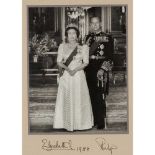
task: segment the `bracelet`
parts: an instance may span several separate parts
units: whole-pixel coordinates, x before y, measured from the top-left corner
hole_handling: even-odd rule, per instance
[[[107,71],[109,70],[105,67],[103,66],[102,66],[101,69]]]
[[[105,69],[101,68],[99,69],[105,71],[107,71]]]

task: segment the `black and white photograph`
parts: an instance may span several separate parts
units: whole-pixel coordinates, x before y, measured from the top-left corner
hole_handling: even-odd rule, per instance
[[[112,5],[86,6],[83,5],[79,6],[27,6],[28,20],[27,26],[28,28],[28,43],[27,47],[28,57],[28,116],[29,134],[100,134],[118,134],[116,133],[127,134],[129,130],[128,101],[128,64],[128,37],[128,5]]]

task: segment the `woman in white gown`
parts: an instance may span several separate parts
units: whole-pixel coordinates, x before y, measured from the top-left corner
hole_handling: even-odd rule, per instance
[[[73,26],[71,26],[66,29],[65,34],[68,41],[67,43],[63,43],[59,45],[58,53],[57,62],[59,66],[65,69],[63,74],[60,78],[59,80],[58,93],[57,95],[55,111],[53,128],[59,129],[62,128],[68,130],[68,131],[79,130],[91,129],[94,124],[94,120],[92,110],[90,99],[89,92],[85,76],[84,71],[83,69],[88,65],[89,61],[89,49],[87,45],[80,46],[77,41],[79,36],[79,32],[77,28]],[[73,58],[71,62],[68,66],[64,65],[65,62],[69,56],[73,51],[77,46],[77,53]]]

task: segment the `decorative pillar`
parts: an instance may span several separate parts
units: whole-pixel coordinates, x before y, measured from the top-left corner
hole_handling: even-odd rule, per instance
[[[102,7],[101,10],[101,21],[102,31],[105,32],[106,31],[106,27],[105,22],[106,24],[105,19],[105,7]]]
[[[58,8],[54,8],[54,15],[55,27],[55,32],[59,31],[58,30]]]
[[[86,28],[85,26],[86,30],[86,34],[90,33],[89,32],[89,20],[88,11],[86,11],[86,17],[85,22]]]
[[[54,8],[54,26],[55,24],[54,28],[55,33],[56,31],[56,8]]]
[[[108,27],[108,32],[111,32],[111,6],[108,6],[107,9],[107,20],[108,26],[107,29]]]
[[[65,40],[65,7],[62,7],[61,10],[61,22],[63,23],[61,23],[62,37],[63,43]]]

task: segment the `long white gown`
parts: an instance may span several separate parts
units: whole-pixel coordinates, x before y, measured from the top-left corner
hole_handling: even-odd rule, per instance
[[[79,70],[74,76],[72,76],[66,71],[64,71],[64,73],[62,77],[60,77],[59,81],[58,92],[57,96],[56,103],[55,111],[53,128],[57,128],[58,129],[63,128],[69,131],[90,129],[94,125],[94,121],[91,104],[88,87],[87,84],[85,75],[83,70]],[[89,50],[87,45],[79,46],[78,44],[78,52],[77,54],[69,65],[68,67],[71,69],[74,69],[79,66],[84,62],[85,63],[89,63]],[[65,62],[68,57],[72,51],[73,50],[69,49],[67,43],[64,43],[59,46],[58,53],[57,62]]]

